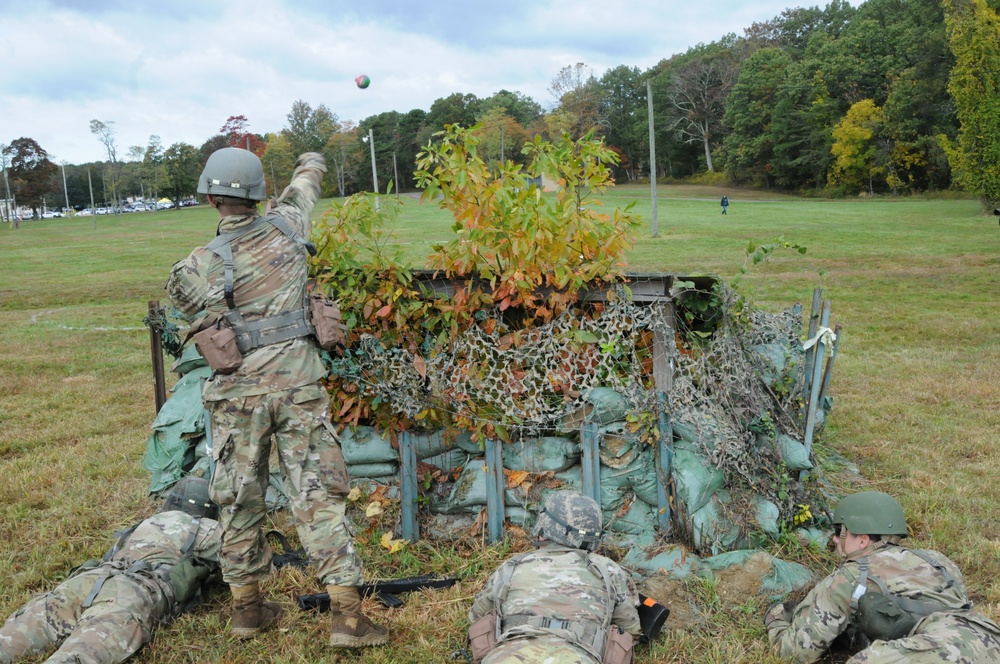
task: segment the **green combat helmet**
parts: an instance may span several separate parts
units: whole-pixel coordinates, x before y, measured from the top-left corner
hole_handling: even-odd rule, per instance
[[[228,147],[217,150],[209,157],[199,178],[197,192],[201,194],[239,198],[257,201],[266,199],[266,188],[263,169],[260,159],[250,151],[239,148]]]
[[[533,535],[567,546],[592,551],[596,549],[601,539],[603,515],[597,501],[576,491],[558,491],[551,494],[546,500],[537,520]]]
[[[883,492],[870,491],[857,493],[846,497],[838,504],[833,516],[833,525],[844,525],[854,535],[895,535],[903,537],[907,536],[908,530],[903,509],[896,499]]]
[[[174,486],[164,501],[160,511],[164,512],[174,510],[182,511],[194,517],[206,517],[214,519],[217,517],[217,507],[211,500],[209,496],[209,483],[204,477],[186,476],[179,480]]]

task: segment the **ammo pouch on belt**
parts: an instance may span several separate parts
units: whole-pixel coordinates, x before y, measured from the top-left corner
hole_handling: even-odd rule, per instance
[[[613,627],[609,631],[602,661],[603,664],[631,664],[633,661],[633,653],[634,641],[633,636],[619,627]]]
[[[469,627],[469,638],[472,661],[477,664],[483,660],[487,654],[497,647],[497,614],[493,612],[488,612]]]
[[[235,332],[224,318],[218,318],[215,323],[193,335],[196,347],[211,369],[220,374],[230,374],[237,370],[243,363],[243,357],[238,346]]]
[[[890,641],[908,636],[917,623],[916,619],[908,612],[900,607],[892,595],[870,591],[861,596],[858,601],[857,616],[857,625],[869,639]]]
[[[346,340],[345,336],[346,328],[342,321],[340,309],[336,301],[331,300],[321,293],[314,292],[309,295],[309,310],[314,337],[321,349],[328,351],[346,347]]]

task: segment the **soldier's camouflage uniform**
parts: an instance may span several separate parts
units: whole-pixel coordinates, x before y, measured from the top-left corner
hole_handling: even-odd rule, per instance
[[[492,574],[485,587],[477,594],[468,617],[471,623],[495,609],[501,617],[501,635],[497,647],[483,660],[484,664],[516,663],[581,664],[599,664],[604,653],[593,653],[573,630],[525,625],[508,626],[510,620],[522,616],[538,616],[579,625],[591,625],[595,630],[606,624],[610,614],[610,623],[635,636],[641,632],[637,610],[638,596],[634,582],[622,568],[606,557],[546,541],[535,551],[519,554],[506,561]],[[506,596],[500,602],[501,586],[510,566],[513,570]],[[611,598],[601,571],[602,567],[611,582]]]
[[[925,561],[905,548],[883,542],[878,542],[859,552],[851,555],[837,571],[820,582],[788,616],[780,604],[772,608],[765,620],[770,639],[784,659],[805,664],[819,659],[836,637],[855,624],[856,616],[850,605],[859,579],[859,558],[870,556],[869,578],[878,577],[886,583],[889,591],[908,598],[932,600],[954,609],[949,611],[934,613],[920,620],[907,637],[891,641],[876,641],[849,660],[850,664],[910,664],[935,663],[970,664],[1000,664],[1000,627],[975,610],[962,608],[970,605],[962,577],[956,565],[944,555],[934,551],[926,552],[949,572],[956,581],[951,587],[942,588],[942,577]],[[878,592],[878,586],[870,580],[865,584],[869,592]]]
[[[0,627],[0,662],[7,664],[44,653],[59,645],[58,649],[47,661],[51,663],[96,664],[113,664],[124,661],[149,641],[158,622],[169,618],[175,610],[195,594],[204,580],[217,569],[221,534],[218,522],[205,517],[197,521],[181,510],[157,513],[140,524],[110,561],[71,577],[50,592],[32,599]],[[184,559],[188,574],[168,574],[182,558],[182,551],[193,533],[195,538]],[[103,583],[88,609],[84,607],[85,601],[102,579]]]
[[[262,528],[266,512],[265,495],[269,477],[268,459],[273,435],[299,537],[323,584],[354,586],[361,582],[362,572],[345,516],[345,494],[350,490],[346,466],[329,417],[329,397],[319,380],[327,373],[312,337],[303,337],[260,347],[246,355],[242,365],[232,374],[215,376],[203,389],[203,398],[211,417],[215,468],[209,495],[220,507],[220,520],[223,525],[222,567],[225,582],[235,586],[257,581],[268,573],[271,557]],[[235,302],[247,322],[280,315],[302,308],[308,276],[307,255],[304,248],[272,226],[265,225],[233,241]],[[225,312],[223,261],[215,254],[201,246],[173,267],[166,287],[169,298],[184,313],[192,317],[203,310],[220,315]],[[292,231],[307,239],[311,228],[310,215],[320,194],[320,184],[326,169],[322,155],[307,152],[299,157],[291,181],[270,212],[281,216]],[[253,223],[259,216],[227,216],[220,221],[219,232],[231,232]]]

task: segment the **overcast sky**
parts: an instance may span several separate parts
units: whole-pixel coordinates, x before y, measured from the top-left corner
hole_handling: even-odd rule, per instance
[[[151,134],[159,135],[164,147],[182,141],[198,146],[217,132],[230,115],[245,115],[256,134],[281,130],[294,100],[302,99],[314,107],[325,103],[340,119],[357,121],[384,111],[428,110],[435,99],[459,92],[485,97],[501,89],[526,93],[548,110],[555,102],[547,88],[562,67],[583,61],[599,76],[608,69],[623,64],[645,69],[700,42],[709,42],[775,16],[787,7],[820,4],[790,0],[515,0],[500,2],[480,0],[347,0],[160,0],[0,0],[0,144],[23,136],[35,139],[56,162],[82,163],[106,158],[103,147],[89,131],[89,120],[113,121],[121,157],[134,145],[146,146]],[[373,81],[367,91],[356,88],[354,78],[366,73]]]

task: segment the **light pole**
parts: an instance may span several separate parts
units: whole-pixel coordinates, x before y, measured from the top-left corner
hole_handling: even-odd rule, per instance
[[[655,138],[651,82],[648,78],[646,82],[649,130],[650,160],[651,211],[652,229],[652,238],[658,238],[658,219],[656,177],[655,144]]]
[[[65,204],[64,213],[68,213],[70,206],[68,196],[68,191],[65,170],[65,166],[66,162],[62,161],[60,165],[62,172],[62,177],[64,188]]]
[[[375,208],[377,212],[380,208],[379,195],[378,197],[379,191],[375,158],[375,152],[373,135],[373,131],[370,127],[367,138],[362,139],[369,144],[371,157],[372,166],[373,184],[375,195]]]

